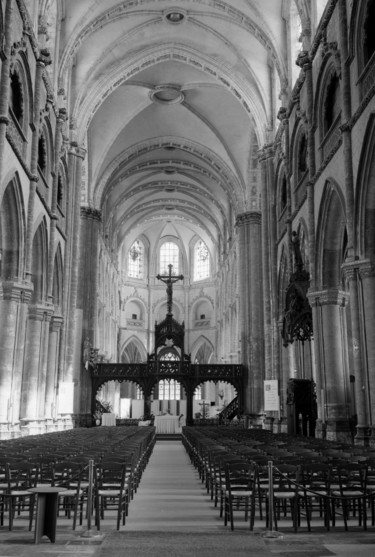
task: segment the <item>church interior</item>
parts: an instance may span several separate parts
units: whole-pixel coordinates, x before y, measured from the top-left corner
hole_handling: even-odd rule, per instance
[[[27,0],[0,0],[0,555],[147,556],[301,555],[349,557],[360,547],[361,557],[375,555],[375,0]]]
[[[93,426],[107,412],[123,423],[173,414],[184,424],[237,421],[245,427],[368,446],[375,445],[375,193],[374,182],[375,2],[371,0],[105,0],[0,0],[0,440]]]

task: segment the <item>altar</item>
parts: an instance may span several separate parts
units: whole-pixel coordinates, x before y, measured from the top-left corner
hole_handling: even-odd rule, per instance
[[[156,429],[156,433],[173,434],[177,433],[181,433],[181,427],[179,421],[179,417],[171,415],[167,415],[163,416],[156,416],[154,422]]]
[[[102,426],[115,426],[116,424],[116,414],[114,413],[103,413],[102,416]]]

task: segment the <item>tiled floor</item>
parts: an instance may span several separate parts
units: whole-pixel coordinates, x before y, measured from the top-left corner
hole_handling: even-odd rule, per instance
[[[99,534],[94,527],[89,532],[86,522],[73,533],[70,522],[59,516],[55,545],[45,537],[40,545],[33,545],[33,532],[28,532],[25,521],[17,516],[14,531],[8,532],[6,524],[0,528],[0,557],[18,556],[23,557],[67,557],[100,557],[105,553],[113,557],[132,557],[130,547],[126,550],[126,533],[131,533],[129,540],[148,538],[152,541],[155,532],[176,537],[189,539],[190,554],[194,556],[194,534],[210,536],[216,543],[218,536],[229,557],[231,541],[236,534],[246,541],[246,549],[249,555],[266,555],[288,557],[352,557],[356,552],[361,557],[373,557],[375,553],[375,527],[365,532],[353,526],[348,533],[339,525],[329,533],[315,524],[310,534],[302,524],[301,531],[296,534],[292,532],[288,523],[283,520],[279,527],[281,538],[268,538],[264,523],[257,519],[254,534],[250,533],[247,524],[236,521],[234,533],[226,528],[192,465],[180,441],[157,441],[157,443],[135,498],[131,503],[126,525],[120,529],[120,540],[111,534],[115,529],[114,517],[108,514],[102,524],[102,529]],[[155,540],[154,557],[165,556],[159,541]],[[217,557],[217,549],[213,554],[209,551],[199,552],[200,557]],[[110,549],[102,554],[103,544]],[[115,540],[111,546],[111,538]],[[143,554],[138,551],[137,556]]]

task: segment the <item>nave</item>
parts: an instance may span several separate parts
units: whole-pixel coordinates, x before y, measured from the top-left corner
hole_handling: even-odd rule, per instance
[[[100,536],[94,527],[88,533],[86,521],[73,532],[72,520],[60,515],[58,519],[55,545],[44,537],[40,545],[33,545],[33,533],[29,532],[27,517],[16,517],[13,531],[9,532],[6,523],[0,527],[0,557],[35,557],[40,555],[54,557],[70,555],[76,557],[117,557],[125,555],[133,557],[153,555],[157,557],[167,555],[172,557],[199,556],[249,555],[264,556],[281,555],[285,556],[324,557],[331,555],[339,557],[348,557],[360,549],[361,557],[371,557],[375,552],[375,535],[373,527],[366,532],[352,526],[345,533],[341,524],[329,532],[315,528],[309,534],[303,526],[296,534],[292,532],[291,524],[284,520],[280,527],[283,537],[279,539],[266,539],[261,535],[266,531],[265,524],[256,514],[254,532],[249,532],[249,524],[236,519],[234,532],[226,527],[206,488],[180,440],[157,440],[129,509],[129,515],[126,519],[126,524],[116,531],[116,521],[114,513],[108,512],[101,524]],[[108,436],[116,429],[116,435],[120,428],[102,428],[96,428],[102,437],[105,431]]]

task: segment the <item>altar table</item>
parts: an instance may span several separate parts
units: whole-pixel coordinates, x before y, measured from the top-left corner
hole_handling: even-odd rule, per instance
[[[178,416],[166,415],[168,416],[156,416],[155,419],[156,433],[169,433],[167,434],[181,433],[181,429],[179,425],[179,420]]]
[[[102,416],[102,426],[115,426],[116,424],[116,414],[114,413],[103,413]]]

